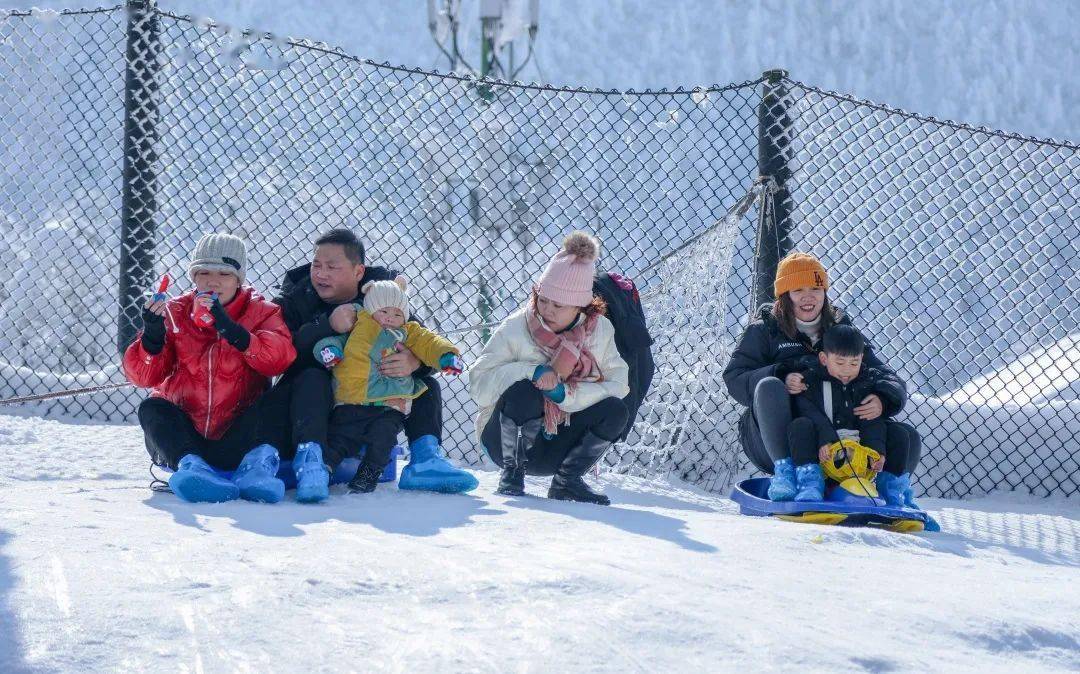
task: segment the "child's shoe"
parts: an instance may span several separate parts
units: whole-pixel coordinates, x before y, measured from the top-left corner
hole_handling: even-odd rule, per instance
[[[383,472],[384,468],[365,463],[361,463],[355,475],[348,484],[349,493],[370,493],[375,490]]]

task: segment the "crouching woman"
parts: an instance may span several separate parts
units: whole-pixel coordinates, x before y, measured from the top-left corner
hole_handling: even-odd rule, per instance
[[[617,351],[613,326],[604,315],[604,303],[592,295],[595,262],[599,252],[598,240],[582,232],[574,232],[565,240],[562,250],[551,259],[526,304],[502,322],[469,372],[469,390],[480,409],[476,425],[482,445],[492,460],[502,468],[498,494],[523,495],[525,475],[553,475],[548,498],[609,505],[608,497],[592,490],[582,478],[614,443],[626,423],[628,411],[622,400],[628,393],[628,367]]]

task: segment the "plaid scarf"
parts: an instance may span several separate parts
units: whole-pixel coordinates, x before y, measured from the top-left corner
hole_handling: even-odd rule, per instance
[[[532,339],[548,359],[548,364],[564,384],[567,393],[571,393],[579,382],[595,382],[604,380],[594,356],[585,345],[595,330],[597,319],[596,315],[588,316],[566,331],[555,333],[547,327],[537,313],[535,303],[531,301],[526,312],[527,327]],[[549,435],[555,435],[559,424],[569,425],[569,414],[545,395],[544,400],[544,430]]]

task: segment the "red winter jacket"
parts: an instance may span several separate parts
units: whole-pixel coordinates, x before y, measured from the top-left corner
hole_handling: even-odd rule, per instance
[[[166,337],[164,349],[157,355],[150,354],[142,347],[141,332],[125,352],[123,366],[126,376],[138,387],[154,387],[150,397],[164,398],[182,408],[202,435],[210,439],[219,439],[238,415],[249,407],[268,387],[270,377],[283,373],[296,357],[290,333],[284,322],[280,307],[265,299],[249,287],[242,287],[225,309],[231,318],[251,333],[249,348],[242,353],[220,337],[214,328],[200,326],[192,320],[194,290],[172,300],[167,305],[171,317],[165,316]]]

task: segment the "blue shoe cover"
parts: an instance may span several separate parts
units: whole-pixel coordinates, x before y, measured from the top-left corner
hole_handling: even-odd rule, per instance
[[[263,444],[249,451],[244,457],[237,470],[233,473],[232,480],[239,490],[240,499],[269,503],[277,503],[283,499],[285,488],[284,482],[276,477],[280,461],[277,449],[268,444]]]
[[[774,474],[771,478],[767,494],[771,501],[791,501],[796,494],[795,469],[790,457],[774,461]]]
[[[202,458],[192,453],[181,458],[178,464],[178,470],[171,475],[168,481],[170,488],[176,496],[187,502],[226,502],[239,498],[239,490],[233,482],[222,476]]]
[[[454,467],[445,457],[436,437],[432,434],[417,439],[410,444],[410,461],[402,471],[398,484],[399,489],[432,491],[446,493],[462,493],[474,490],[479,484],[477,478],[467,471]]]
[[[329,483],[330,473],[323,461],[323,453],[321,445],[315,442],[306,442],[299,445],[293,461],[293,467],[296,474],[297,484],[297,501],[304,503],[316,503],[326,500],[329,496]]]
[[[905,507],[903,496],[903,485],[902,476],[895,475],[886,471],[883,471],[877,475],[875,482],[876,487],[880,497],[885,501],[885,506],[896,507]]]
[[[911,485],[909,472],[897,476],[902,502],[904,507],[922,510],[913,499],[913,490]]]
[[[797,492],[794,499],[797,502],[824,501],[824,478],[820,464],[816,463],[811,463],[796,467]]]
[[[910,474],[904,473],[897,477],[900,487],[902,498],[903,506],[922,511],[923,509],[913,500],[913,491],[910,481]],[[925,524],[924,531],[931,532],[941,532],[940,524],[931,516],[927,513],[927,520]]]

